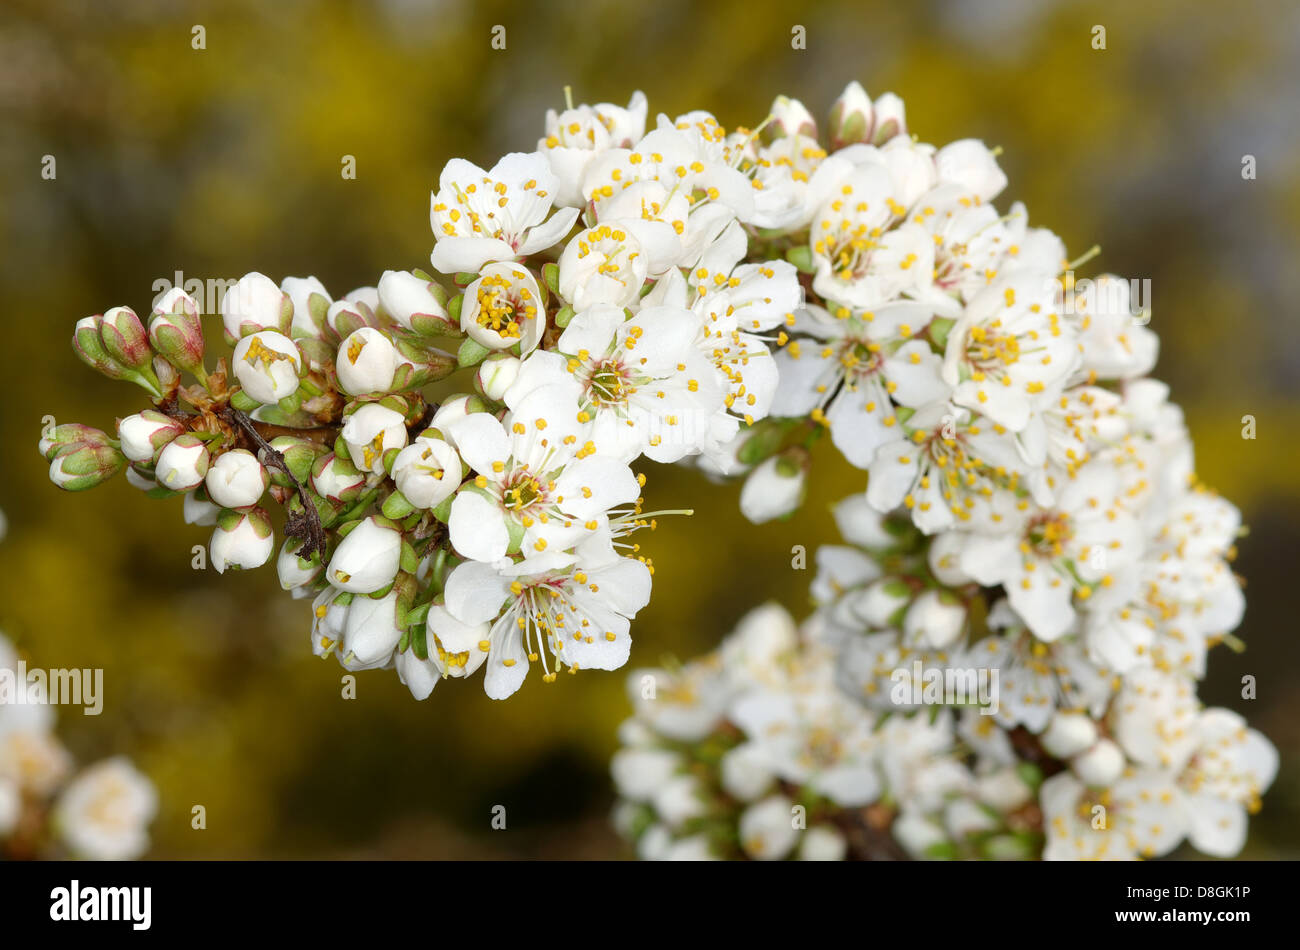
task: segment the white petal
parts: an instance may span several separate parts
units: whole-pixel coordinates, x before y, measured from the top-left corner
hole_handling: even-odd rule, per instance
[[[509,534],[502,511],[499,506],[476,491],[461,490],[452,503],[448,524],[451,543],[461,556],[475,561],[494,562],[505,556],[509,545]]]

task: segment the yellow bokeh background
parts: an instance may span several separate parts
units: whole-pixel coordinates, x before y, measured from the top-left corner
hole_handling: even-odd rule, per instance
[[[489,166],[502,152],[535,148],[545,108],[562,106],[567,84],[578,101],[621,101],[643,88],[655,113],[708,108],[726,125],[759,123],[778,92],[799,98],[820,116],[849,79],[905,97],[911,131],[934,143],[974,136],[999,146],[1012,184],[1000,201],[1025,200],[1032,222],[1055,229],[1075,254],[1100,244],[1094,268],[1152,280],[1153,327],[1163,338],[1158,372],[1186,410],[1203,478],[1239,504],[1252,528],[1236,568],[1249,579],[1244,655],[1215,651],[1203,696],[1243,712],[1280,747],[1284,769],[1253,824],[1246,857],[1295,857],[1300,851],[1295,586],[1298,493],[1300,236],[1300,10],[1274,2],[837,2],[802,4],[764,0],[553,3],[281,0],[213,2],[8,0],[0,11],[0,501],[11,525],[0,551],[0,626],[39,667],[103,667],[107,702],[98,719],[65,709],[60,734],[83,759],[126,752],[159,784],[163,806],[154,828],[154,857],[616,857],[626,853],[607,825],[615,726],[627,713],[622,674],[586,673],[545,686],[535,674],[509,703],[487,701],[478,681],[445,683],[417,704],[391,673],[360,674],[356,700],[341,699],[340,668],[308,652],[308,607],[280,593],[273,569],[225,577],[191,568],[191,546],[206,544],[207,530],[182,525],[179,500],[154,502],[122,481],[72,496],[51,487],[35,447],[45,417],[104,427],[145,405],[142,390],[98,377],[75,358],[68,344],[75,319],[122,303],[147,312],[158,279],[316,274],[337,297],[393,268],[428,266],[428,192],[445,160],[459,155]],[[635,621],[633,666],[707,651],[760,598],[773,597],[802,614],[812,572],[791,569],[792,548],[836,540],[827,505],[864,484],[863,476],[819,449],[807,507],[790,521],[754,528],[739,517],[736,486],[712,485],[688,470],[647,466],[651,506],[696,508],[694,518],[666,520],[643,542],[657,567],[654,601]],[[1258,677],[1258,699],[1240,699],[1242,676]],[[493,806],[506,806],[507,831],[491,830]],[[493,26],[505,26],[506,49],[491,48]],[[206,808],[206,830],[190,827],[196,805]],[[1245,415],[1254,416],[1258,438],[1241,438]],[[355,157],[356,180],[340,175],[344,156]],[[55,179],[40,176],[45,155],[56,159]],[[806,30],[806,49],[791,48],[794,27]],[[1255,156],[1256,178],[1242,178],[1245,155]]]

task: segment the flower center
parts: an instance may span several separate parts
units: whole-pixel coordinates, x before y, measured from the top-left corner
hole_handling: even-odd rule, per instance
[[[1073,537],[1073,531],[1068,517],[1059,513],[1050,513],[1037,516],[1031,520],[1025,533],[1025,543],[1031,552],[1042,558],[1051,559],[1059,557],[1063,554],[1063,545]]]
[[[610,359],[594,363],[589,370],[587,380],[588,395],[597,406],[624,405],[627,401],[629,396],[636,391],[629,372],[619,361]]]
[[[477,294],[479,308],[476,318],[478,325],[507,338],[519,338],[521,334],[521,321],[536,318],[537,308],[531,301],[532,293],[526,288],[516,288],[505,277],[498,275],[489,275],[482,278]]]
[[[545,503],[547,499],[546,486],[525,467],[517,470],[510,476],[502,491],[502,502],[505,507],[516,512],[522,512]]]

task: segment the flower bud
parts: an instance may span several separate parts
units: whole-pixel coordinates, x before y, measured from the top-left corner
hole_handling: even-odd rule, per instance
[[[927,590],[917,597],[907,611],[903,620],[904,633],[908,643],[922,643],[937,649],[943,649],[955,642],[962,634],[966,621],[966,607],[952,595],[936,590]]]
[[[501,402],[505,397],[506,391],[519,376],[519,369],[524,363],[518,358],[505,353],[493,353],[479,365],[474,381],[485,398],[490,399],[494,402]]]
[[[789,514],[802,503],[806,487],[807,453],[801,449],[792,449],[766,460],[749,473],[741,492],[740,505],[742,512],[752,523],[759,524]]]
[[[321,281],[312,275],[305,278],[287,277],[280,283],[280,289],[290,300],[293,308],[289,336],[294,339],[320,339],[328,328],[326,318],[329,308],[333,302]]]
[[[1103,738],[1089,749],[1074,758],[1071,762],[1071,767],[1080,780],[1091,786],[1109,786],[1119,778],[1124,769],[1125,757],[1117,744],[1111,740]]]
[[[459,455],[449,443],[440,439],[422,436],[401,450],[395,461],[391,474],[403,496],[416,508],[427,509],[434,508],[454,493],[461,483],[463,470]]]
[[[306,482],[318,457],[324,453],[324,448],[311,440],[295,436],[278,436],[270,442],[271,449],[280,452],[292,477],[300,483]],[[283,473],[276,470],[271,477],[274,484],[281,484]],[[284,487],[288,487],[288,480],[283,480]]]
[[[802,135],[815,140],[818,135],[815,118],[800,101],[781,95],[776,98],[770,110],[771,120],[764,129],[764,138],[768,141],[795,135]]]
[[[136,370],[115,358],[106,347],[101,335],[102,315],[83,317],[76,325],[72,342],[75,352],[85,363],[111,379],[123,379],[137,383],[156,397],[161,397],[162,391],[147,362],[144,369]]]
[[[458,357],[428,345],[418,338],[402,337],[393,341],[399,356],[399,362],[391,385],[394,392],[418,388],[449,376],[459,368]]]
[[[829,135],[832,148],[837,150],[851,144],[865,143],[870,139],[874,124],[874,110],[870,99],[859,82],[854,81],[849,83],[834,104],[830,112]]]
[[[382,598],[357,598],[352,601],[343,635],[343,644],[340,652],[345,666],[351,670],[381,667],[386,665],[400,641],[403,631],[397,624],[397,609],[398,593],[394,590]]]
[[[220,304],[226,342],[232,345],[246,335],[263,330],[272,330],[288,335],[291,326],[293,305],[289,297],[268,277],[255,271],[244,276],[226,291]]]
[[[78,423],[58,425],[41,436],[38,445],[39,451],[47,461],[52,461],[57,457],[87,446],[98,446],[111,445],[112,441],[108,434],[99,429]]]
[[[401,413],[377,403],[369,403],[362,406],[348,417],[340,432],[353,463],[362,471],[379,474],[384,472],[384,455],[390,449],[402,449],[408,441],[405,420]]]
[[[251,451],[236,449],[224,453],[215,460],[206,473],[205,482],[206,491],[212,501],[223,508],[232,509],[246,508],[256,504],[269,486],[269,478],[266,470]]]
[[[195,302],[185,292],[173,289],[159,303],[149,324],[149,338],[153,348],[175,367],[193,374],[201,381],[207,380],[204,364],[205,342]]]
[[[1082,714],[1057,712],[1039,738],[1044,749],[1056,758],[1069,759],[1092,746],[1097,741],[1097,728],[1092,719]]]
[[[366,486],[366,475],[346,459],[341,459],[331,451],[326,455],[322,455],[311,468],[311,483],[317,494],[332,501],[342,503],[355,500]]]
[[[484,411],[485,407],[482,398],[475,394],[462,394],[449,397],[441,402],[430,423],[430,427],[445,433],[449,432],[458,422],[474,412]]]
[[[272,405],[296,392],[299,386],[302,357],[297,347],[286,335],[272,331],[254,331],[237,342],[232,359],[234,372],[244,392],[251,398],[263,404]]]
[[[219,517],[209,547],[210,562],[219,574],[229,570],[253,569],[264,565],[269,559],[274,550],[274,535],[272,525],[266,512],[258,507],[244,511],[223,511]]]
[[[391,584],[396,577],[400,559],[402,540],[400,532],[377,522],[375,518],[371,517],[361,522],[343,538],[329,563],[326,578],[335,588],[354,593],[373,593]]]
[[[133,462],[152,463],[162,449],[175,438],[186,432],[185,426],[157,410],[149,409],[118,421],[118,433],[123,453]]]
[[[99,327],[100,337],[107,352],[121,364],[137,371],[141,371],[150,368],[153,356],[153,351],[144,327],[135,312],[130,307],[114,307],[104,314]]]
[[[174,315],[188,318],[197,322],[200,316],[198,304],[191,295],[179,287],[173,287],[158,299],[152,310],[152,315]]]
[[[361,327],[346,337],[339,346],[336,364],[340,388],[349,395],[385,394],[392,391],[394,374],[402,359],[395,345],[383,331],[372,327]]]
[[[80,491],[95,487],[119,472],[126,465],[126,459],[120,450],[110,445],[83,444],[79,448],[53,458],[49,471],[49,477],[55,485],[68,491]]]
[[[327,310],[326,323],[340,338],[344,338],[364,326],[378,327],[381,322],[376,313],[379,303],[377,288],[359,288],[331,305]]]
[[[155,471],[158,484],[172,491],[190,491],[202,484],[208,470],[210,457],[206,444],[192,433],[184,433],[173,440],[160,451]]]
[[[887,93],[874,100],[874,115],[875,121],[872,136],[872,143],[879,145],[907,132],[904,102],[895,93]]]
[[[304,542],[298,538],[288,538],[282,546],[277,561],[277,573],[282,589],[291,590],[308,585],[319,576],[323,568],[319,551],[313,554],[310,559],[303,560],[297,555]]]
[[[408,271],[385,271],[379,282],[377,290],[382,307],[397,324],[408,330],[421,335],[458,335],[459,326],[449,319],[445,304],[445,292],[435,283]]]

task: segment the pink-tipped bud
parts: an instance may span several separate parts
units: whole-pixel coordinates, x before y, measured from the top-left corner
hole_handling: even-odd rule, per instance
[[[153,408],[121,419],[118,423],[118,433],[123,453],[133,462],[152,463],[164,447],[187,430],[185,426]]]
[[[130,307],[113,307],[103,315],[99,326],[100,338],[108,354],[123,365],[137,371],[143,371],[150,368],[153,356],[147,332],[136,314]]]
[[[149,339],[154,349],[176,368],[192,373],[201,381],[206,378],[204,363],[205,344],[196,302],[182,291],[174,289],[160,301],[149,324]]]
[[[126,464],[126,459],[120,450],[110,444],[83,444],[73,450],[55,457],[50,465],[49,477],[56,486],[68,491],[83,491],[97,486],[118,473]]]
[[[83,447],[113,445],[113,440],[105,431],[79,423],[71,423],[57,426],[43,433],[38,445],[40,452],[46,460],[50,461]]]

